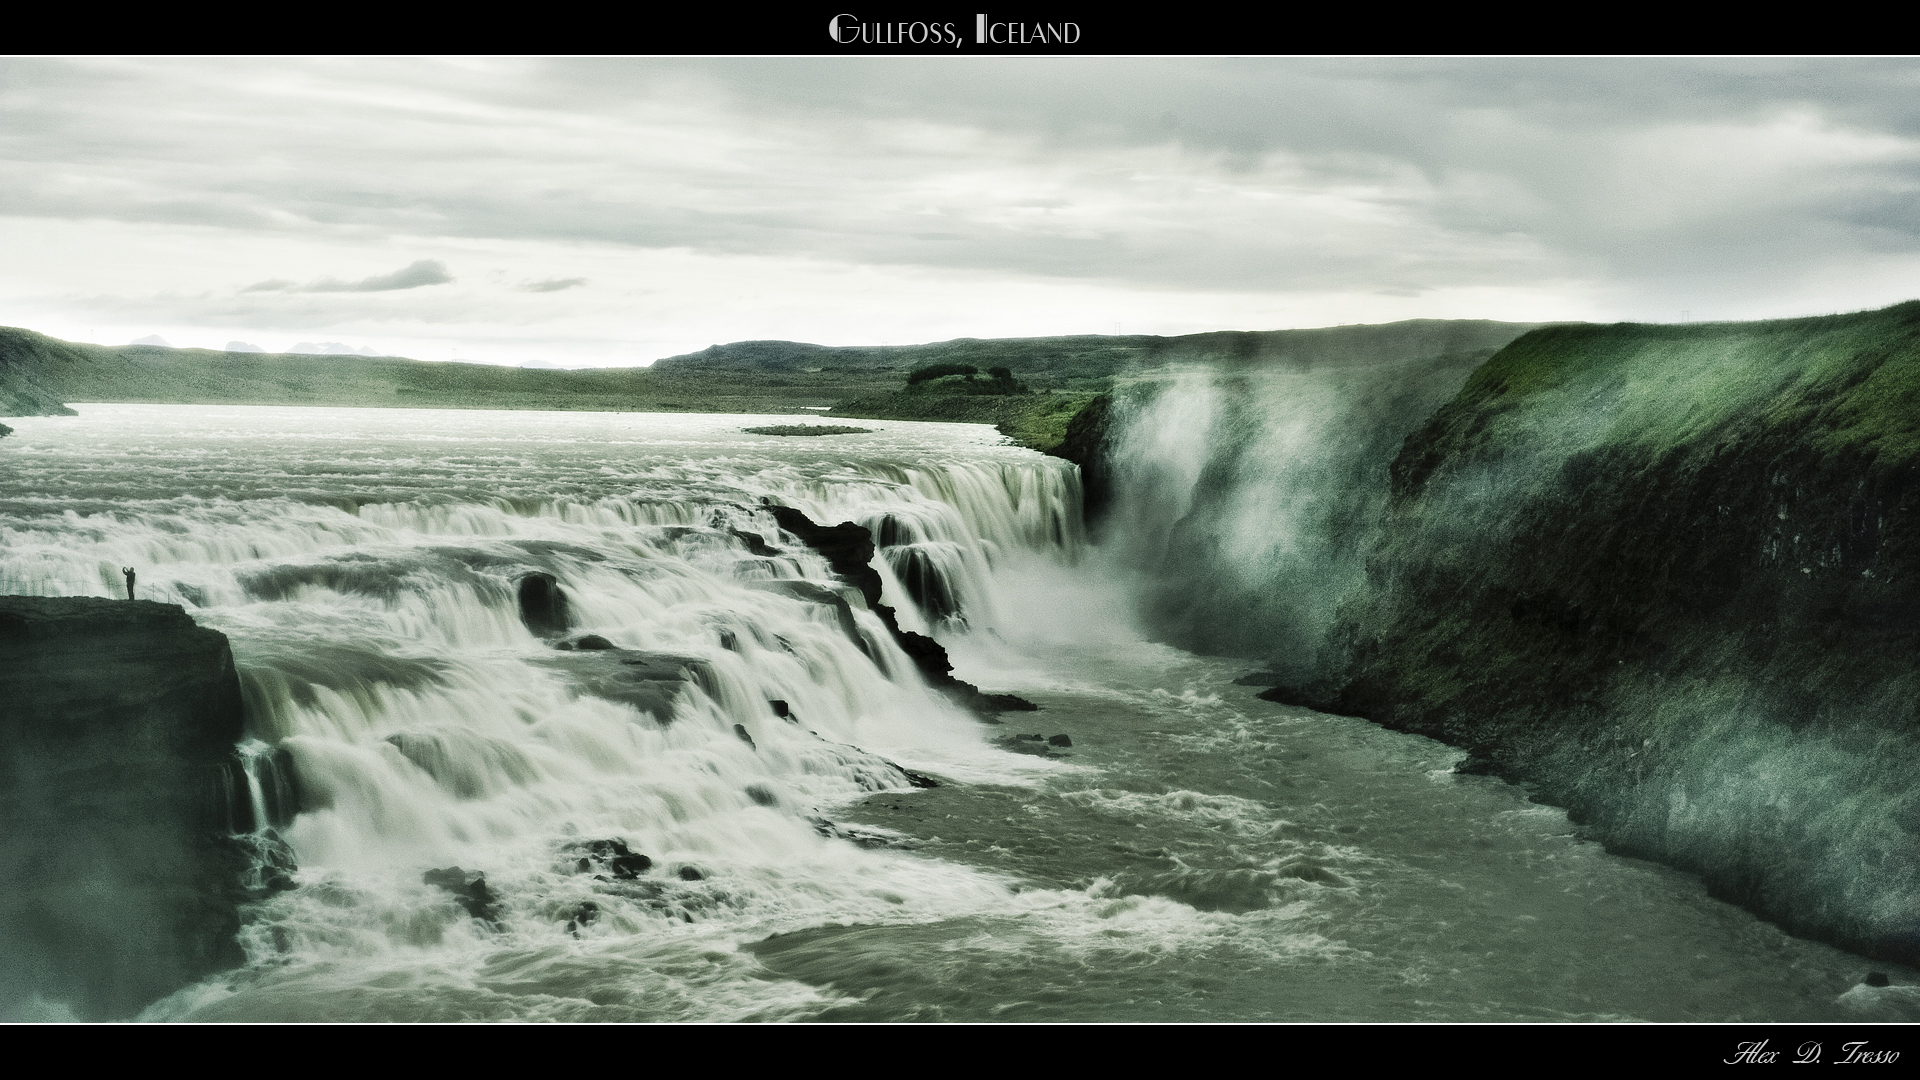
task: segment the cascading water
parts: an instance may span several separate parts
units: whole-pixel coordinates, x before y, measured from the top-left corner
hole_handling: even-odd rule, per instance
[[[20,593],[115,595],[121,566],[137,566],[142,598],[176,602],[232,640],[251,724],[245,800],[262,855],[242,933],[248,965],[153,1005],[154,1019],[1349,1019],[1850,1017],[1905,1013],[1904,985],[1864,992],[1857,958],[1785,937],[1703,897],[1683,876],[1620,861],[1572,839],[1564,818],[1491,781],[1454,782],[1448,747],[1353,721],[1270,706],[1230,682],[1244,667],[1145,642],[1129,617],[1128,574],[1083,539],[1073,466],[1012,447],[982,426],[876,423],[874,434],[786,440],[745,434],[741,417],[81,405],[81,417],[19,420],[0,485],[0,589]],[[966,679],[1043,705],[991,728],[927,688],[878,616],[813,551],[783,535],[764,500],[872,529],[884,594],[905,627],[939,634]],[[1661,966],[1695,952],[1712,956],[1713,992]],[[526,581],[559,589],[542,619],[522,617]],[[1779,986],[1783,958],[1805,977]]]
[[[245,749],[252,816],[262,829],[282,821],[305,884],[264,902],[249,928],[257,963],[321,964],[474,936],[452,898],[420,882],[422,870],[454,863],[483,870],[502,903],[501,932],[587,921],[568,941],[603,935],[624,942],[648,924],[887,910],[906,902],[888,859],[828,838],[822,813],[866,791],[911,789],[899,764],[956,778],[1006,774],[968,716],[930,691],[856,592],[851,634],[833,607],[768,585],[793,581],[834,587],[824,559],[779,535],[760,501],[769,497],[825,521],[891,522],[893,550],[941,552],[922,577],[952,602],[920,625],[989,612],[988,566],[1015,553],[1070,559],[1078,537],[1070,466],[1010,456],[964,430],[956,440],[978,460],[907,465],[856,452],[840,459],[783,461],[779,442],[740,435],[738,421],[678,420],[678,432],[621,439],[661,418],[522,417],[512,436],[477,430],[470,414],[426,413],[424,438],[390,437],[395,414],[126,409],[108,416],[137,430],[131,446],[64,448],[81,459],[142,458],[137,466],[94,487],[75,483],[74,456],[29,460],[9,515],[3,576],[12,592],[101,592],[103,566],[139,565],[144,597],[176,600],[234,640],[254,742]],[[563,589],[574,635],[595,634],[619,649],[557,651],[522,624],[515,588],[530,575],[550,575]],[[669,674],[653,713],[602,692],[603,670],[639,653],[665,655]],[[612,887],[577,869],[583,844],[613,838],[649,856],[658,874]],[[297,817],[285,812],[286,765],[297,780]],[[980,877],[965,888],[994,893],[1002,886]],[[591,901],[594,919],[563,918]],[[915,612],[888,579],[892,602]],[[420,475],[438,473],[421,499]]]

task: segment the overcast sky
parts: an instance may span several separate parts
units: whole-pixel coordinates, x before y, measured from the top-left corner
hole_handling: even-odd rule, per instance
[[[1920,62],[1901,60],[882,59],[214,59],[0,60],[0,323],[111,345],[156,335],[175,345],[327,348],[504,363],[630,365],[735,339],[782,338],[830,344],[907,343],[962,337],[1305,327],[1422,317],[1557,320],[1743,319],[1865,309],[1920,296]]]

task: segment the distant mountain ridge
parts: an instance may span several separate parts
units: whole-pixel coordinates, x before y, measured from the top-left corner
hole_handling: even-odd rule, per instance
[[[664,359],[647,368],[548,369],[360,356],[223,351],[142,345],[104,346],[66,342],[27,329],[0,327],[0,416],[66,415],[70,402],[95,402],[683,412],[796,413],[860,401],[878,418],[892,416],[887,397],[902,389],[906,370],[936,362],[1009,367],[1036,392],[1087,396],[1106,389],[1114,378],[1179,363],[1320,365],[1370,362],[1381,355],[1455,355],[1497,348],[1534,325],[1482,321],[1413,320],[1402,323],[1275,331],[1221,331],[1175,337],[1082,335],[1047,338],[970,339],[902,346],[829,346],[783,341],[741,341]],[[989,421],[964,409],[945,416],[934,398],[895,418]]]
[[[1146,335],[1109,336],[1093,335],[991,339],[961,338],[943,342],[895,346],[827,346],[779,340],[740,341],[662,359],[653,364],[653,371],[723,371],[798,372],[828,368],[903,371],[933,363],[969,363],[984,370],[993,366],[1011,367],[1021,379],[1046,381],[1107,378],[1141,369],[1189,362],[1331,364],[1368,362],[1382,353],[1457,354],[1498,347],[1537,325],[1478,320],[1422,320],[1380,324],[1360,324],[1323,328],[1256,331],[1216,331],[1169,337]]]

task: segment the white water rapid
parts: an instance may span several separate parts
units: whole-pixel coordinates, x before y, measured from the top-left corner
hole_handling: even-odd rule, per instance
[[[1011,446],[984,426],[862,422],[872,434],[785,438],[744,433],[761,417],[83,405],[78,418],[16,419],[0,477],[0,592],[123,596],[121,566],[137,567],[140,598],[172,602],[231,639],[246,695],[255,801],[299,865],[290,882],[244,912],[245,967],[178,992],[147,1010],[154,1020],[1080,1020],[1845,1019],[1913,1017],[1911,986],[1858,987],[1866,961],[1788,936],[1708,897],[1686,876],[1610,856],[1574,838],[1564,816],[1495,781],[1450,775],[1457,752],[1425,739],[1257,701],[1230,680],[1248,667],[1152,644],[1134,625],[1128,579],[1085,545],[1074,466]],[[885,596],[905,628],[939,635],[966,680],[1041,704],[991,727],[928,689],[876,615],[812,551],[778,529],[765,500],[873,529]],[[522,621],[517,590],[537,573],[558,581],[571,616],[564,635],[540,636]],[[425,878],[453,866],[485,876],[484,901]],[[644,655],[654,698],[622,688],[619,663]],[[1070,748],[1009,735],[1068,733]],[[554,647],[600,636],[615,650]]]

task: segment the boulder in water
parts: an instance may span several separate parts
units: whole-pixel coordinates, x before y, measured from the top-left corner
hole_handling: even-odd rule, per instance
[[[585,856],[578,859],[575,864],[575,872],[588,873],[598,864],[609,870],[615,879],[630,880],[638,877],[650,870],[653,861],[647,856],[631,851],[623,841],[616,839],[588,841],[584,846],[578,845],[572,846],[571,850],[587,852]]]
[[[501,913],[501,903],[486,883],[484,872],[468,872],[457,866],[428,870],[422,877],[423,884],[439,887],[452,894],[458,903],[473,917],[489,924],[497,924]]]
[[[583,901],[575,906],[569,913],[570,918],[566,925],[566,932],[577,938],[579,930],[589,925],[598,918],[600,911],[599,905],[593,901]]]
[[[1048,756],[1050,751],[1041,735],[1013,735],[998,740],[998,745],[1011,752],[1036,756]]]
[[[554,575],[544,572],[533,572],[520,579],[517,591],[517,600],[522,621],[535,636],[554,637],[564,634],[569,623],[569,613],[565,595]]]

